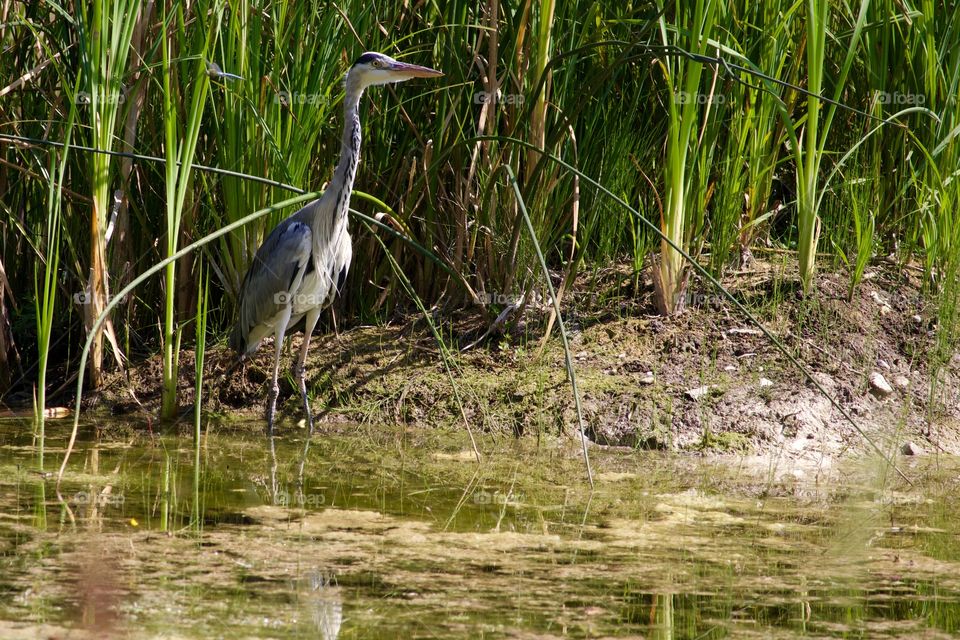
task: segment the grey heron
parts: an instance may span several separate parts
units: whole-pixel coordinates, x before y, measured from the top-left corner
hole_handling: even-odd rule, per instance
[[[352,257],[352,249],[347,220],[350,199],[359,161],[361,137],[359,105],[362,94],[367,87],[421,78],[437,77],[443,74],[431,68],[400,62],[384,54],[368,52],[360,56],[347,72],[345,79],[344,112],[345,123],[339,160],[324,194],[278,224],[259,247],[240,288],[238,321],[230,339],[231,347],[243,358],[255,352],[263,339],[271,334],[275,337],[273,370],[266,411],[268,430],[272,435],[278,394],[278,376],[282,345],[286,333],[304,321],[304,336],[294,370],[311,434],[313,429],[313,420],[306,391],[305,366],[311,335],[323,310],[335,299],[345,281]]]

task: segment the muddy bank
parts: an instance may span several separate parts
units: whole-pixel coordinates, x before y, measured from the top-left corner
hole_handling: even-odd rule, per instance
[[[647,284],[640,281],[638,294],[627,270],[612,270],[581,280],[563,303],[591,440],[600,445],[687,451],[771,454],[814,462],[869,449],[863,437],[757,329],[705,286],[692,284],[688,311],[675,318],[656,316]],[[467,351],[456,352],[485,335],[492,319],[479,313],[462,311],[438,319],[454,351],[451,381],[425,320],[414,316],[380,327],[353,327],[336,335],[316,336],[311,349],[307,380],[320,430],[354,422],[398,422],[428,427],[463,425],[463,415],[476,431],[525,435],[575,429],[576,417],[560,339],[551,340],[538,357],[546,311],[532,307],[504,333],[495,331]],[[936,316],[920,294],[920,276],[874,267],[849,301],[846,274],[821,275],[816,296],[803,300],[796,282],[778,265],[757,263],[751,271],[737,273],[725,284],[787,345],[880,447],[894,454],[906,446],[914,453],[960,452],[957,377],[960,361],[956,356],[939,370],[940,384],[930,393],[932,355],[936,344]],[[208,351],[208,394],[212,416],[261,416],[273,351],[264,344],[253,361],[225,376],[234,358],[222,345]],[[115,376],[85,400],[88,408],[120,413],[156,413],[159,403],[160,359],[155,357]],[[280,429],[302,429],[299,398],[288,372],[281,381]],[[185,407],[193,402],[193,353],[181,353],[181,397]],[[301,338],[296,336],[282,366],[287,373]]]

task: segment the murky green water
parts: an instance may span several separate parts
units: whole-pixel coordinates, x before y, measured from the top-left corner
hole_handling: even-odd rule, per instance
[[[0,637],[69,637],[380,638],[638,638],[951,637],[960,632],[959,460],[946,458],[900,459],[913,487],[867,462],[795,474],[769,461],[702,460],[647,453],[593,451],[598,488],[590,494],[574,447],[545,441],[488,439],[484,464],[475,465],[461,436],[357,427],[316,436],[308,446],[300,432],[270,445],[264,437],[212,429],[201,444],[199,471],[190,437],[142,435],[143,426],[114,427],[98,438],[91,427],[83,431],[58,499],[54,480],[42,476],[28,424],[0,423]],[[48,429],[45,470],[57,470],[66,441],[66,425]]]

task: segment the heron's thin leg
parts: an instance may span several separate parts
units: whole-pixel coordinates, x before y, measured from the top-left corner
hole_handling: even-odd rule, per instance
[[[304,337],[301,346],[299,357],[294,369],[295,376],[297,379],[302,398],[304,412],[306,416],[308,427],[308,434],[312,435],[313,429],[313,418],[308,398],[305,381],[305,364],[309,349],[309,345],[312,334],[320,316],[320,309],[315,309],[308,312],[305,318],[305,322]]]
[[[272,385],[269,391],[268,406],[267,411],[268,433],[271,437],[273,434],[274,419],[276,408],[276,403],[279,393],[278,378],[280,361],[283,342],[286,324],[286,321],[282,321],[275,335],[275,357],[272,378]]]

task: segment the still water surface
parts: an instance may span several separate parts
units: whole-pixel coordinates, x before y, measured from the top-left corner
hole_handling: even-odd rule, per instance
[[[300,431],[270,443],[256,428],[210,428],[197,452],[190,436],[144,435],[145,425],[116,425],[102,432],[84,429],[57,498],[55,479],[44,476],[28,422],[0,422],[0,637],[357,638],[948,638],[960,633],[960,460],[942,457],[899,459],[912,487],[878,463],[863,461],[795,471],[774,460],[703,459],[642,452],[593,450],[597,489],[589,491],[575,447],[556,442],[487,437],[482,465],[476,464],[462,435],[368,427],[340,428],[306,439]],[[67,425],[49,425],[43,471],[57,471],[66,441]]]

